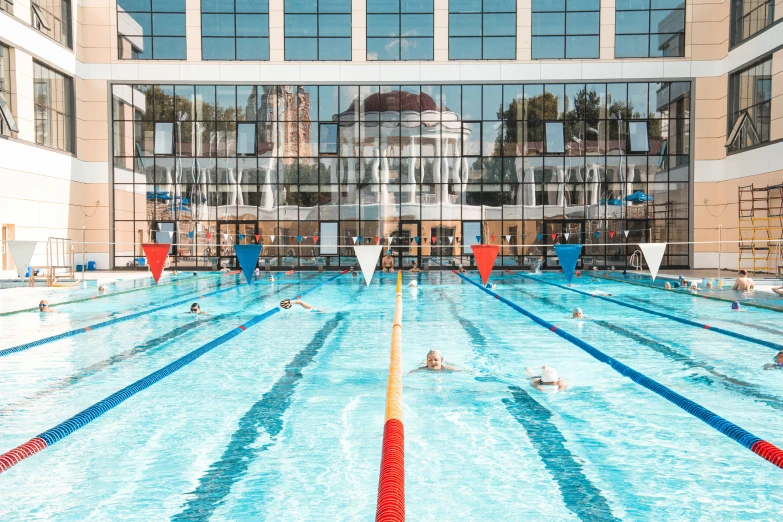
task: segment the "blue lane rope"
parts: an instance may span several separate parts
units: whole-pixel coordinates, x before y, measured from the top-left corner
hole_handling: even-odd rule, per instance
[[[0,455],[0,472],[4,471],[34,453],[27,451],[20,459],[19,450],[34,445],[37,440],[43,441],[47,447],[61,440],[117,406],[129,398],[175,372],[215,348],[236,337],[248,329],[280,311],[279,305],[253,318],[208,343],[194,350],[162,368],[152,373],[78,413],[69,419],[40,434],[29,441],[10,451]],[[297,298],[307,294],[343,275],[344,271],[299,294]],[[35,448],[37,452],[44,448]],[[13,461],[8,460],[13,454]]]
[[[579,338],[572,335],[528,311],[517,304],[484,287],[460,273],[453,271],[456,275],[524,315],[533,321],[580,348],[599,361],[611,366],[614,370],[669,401],[693,416],[701,420],[723,434],[752,451],[754,444],[765,441],[742,428],[652,379],[609,356]]]
[[[573,288],[521,274],[516,274],[521,277],[574,292],[582,295],[599,299],[649,314],[675,321],[686,325],[700,328],[759,345],[778,351],[783,350],[783,345],[749,336],[729,330],[700,323],[687,319],[642,307],[600,295],[593,294]]]
[[[229,287],[202,294],[197,294],[189,296],[188,298],[158,307],[138,312],[85,327],[80,328],[13,347],[0,350],[0,357],[24,351],[29,349],[87,332],[116,324],[187,303],[192,301],[197,298],[204,298],[209,297],[240,288],[239,281],[239,275],[236,279],[237,284],[233,285]]]

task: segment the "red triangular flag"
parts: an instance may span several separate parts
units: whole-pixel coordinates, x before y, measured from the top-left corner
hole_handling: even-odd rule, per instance
[[[434,244],[436,243],[437,239],[437,237],[436,236],[432,236],[431,239],[431,243]]]
[[[314,235],[313,238],[315,244],[318,241],[319,237],[320,236]]]
[[[494,242],[496,238],[496,236],[495,235],[491,235],[491,241],[493,241]]]
[[[149,266],[156,284],[158,282],[165,264],[171,245],[167,243],[161,244],[147,243],[143,243],[142,246]]]
[[[206,234],[206,238],[208,239],[211,239],[212,235],[211,232],[207,232]]]
[[[379,238],[380,237],[376,236],[375,235],[374,240],[376,243],[376,245],[379,244]]]
[[[610,238],[613,238],[615,233],[614,231],[611,231],[609,232]]]
[[[557,233],[552,233],[551,235],[553,242],[556,239],[557,235]]]
[[[260,240],[260,237],[262,237],[258,234],[256,234],[255,237],[257,244]]]
[[[481,245],[475,244],[471,246],[475,259],[479,271],[483,282],[486,285],[490,275],[499,250],[499,245]]]

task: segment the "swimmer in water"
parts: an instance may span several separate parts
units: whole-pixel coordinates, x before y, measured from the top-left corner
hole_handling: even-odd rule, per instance
[[[41,300],[38,306],[39,312],[42,313],[56,313],[55,311],[50,309],[49,304],[47,300]]]
[[[409,270],[408,271],[412,273],[417,273],[421,271],[419,267],[418,268],[417,263],[414,259],[411,263],[411,266]]]
[[[229,272],[230,271],[226,264],[224,262],[221,266],[220,272],[225,273]]]
[[[351,274],[352,278],[356,279],[358,276],[358,274],[354,271],[354,267],[352,265],[349,269],[349,271]]]
[[[294,270],[290,270],[285,272],[285,275],[292,275],[296,272]]]
[[[408,284],[409,287],[417,287],[418,285],[417,281],[415,279]]]
[[[106,288],[104,286],[100,286],[98,290],[101,294],[105,293],[106,292]]]
[[[195,277],[198,275],[197,272],[194,272],[191,274]]]
[[[491,283],[487,283],[486,286],[487,290],[488,289],[494,290],[496,288],[496,284]]]
[[[199,304],[197,303],[193,303],[190,308],[190,313],[200,315],[209,315],[209,314],[201,310]]]
[[[670,283],[668,281],[666,284],[665,282],[664,288],[667,290],[671,290],[672,287]]]
[[[286,310],[291,308],[293,304],[299,305],[306,310],[313,311],[322,312],[323,310],[318,309],[307,303],[298,299],[296,300],[285,299],[280,302],[280,307]]]
[[[462,264],[459,264],[458,268],[458,272],[461,273],[465,273],[466,271],[466,270]]]
[[[584,315],[582,309],[577,307],[578,308],[574,308],[572,314],[572,318],[579,319],[584,319]]]
[[[779,287],[775,287],[771,288],[771,291],[780,296],[783,297],[783,286]]]
[[[428,351],[426,358],[426,364],[410,372],[411,373],[422,371],[461,371],[456,368],[445,364],[442,353],[436,349]]]
[[[738,301],[734,301],[731,306],[731,309],[735,311],[741,311],[741,306],[739,302]]]
[[[269,276],[268,281],[269,282],[274,282],[275,280],[275,278],[273,276]]]
[[[559,378],[557,371],[553,368],[546,366],[542,366],[541,375],[535,375],[535,372],[530,368],[526,369],[527,373],[531,380],[531,384],[537,389],[541,391],[564,391],[567,387],[567,382],[564,380]]]
[[[773,359],[774,362],[765,364],[763,368],[765,370],[778,369],[783,370],[783,350],[781,350]]]
[[[254,277],[260,277],[261,272],[259,267],[256,267],[254,271]]]
[[[593,266],[592,269],[593,272],[598,272],[598,268],[597,266]]]

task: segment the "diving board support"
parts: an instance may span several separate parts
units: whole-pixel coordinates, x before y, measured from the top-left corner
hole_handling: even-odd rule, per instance
[[[593,346],[530,312],[519,305],[480,285],[460,273],[453,271],[456,275],[524,315],[537,324],[549,330],[584,351],[597,360],[608,365],[617,372],[667,400],[763,458],[778,467],[783,469],[783,450],[743,429],[739,426],[725,419],[713,412],[602,352]]]
[[[402,358],[401,354],[402,318],[402,272],[398,272],[390,354],[390,365],[387,385],[385,418],[376,515],[375,522],[401,522],[405,520],[404,448],[404,430],[402,412]]]

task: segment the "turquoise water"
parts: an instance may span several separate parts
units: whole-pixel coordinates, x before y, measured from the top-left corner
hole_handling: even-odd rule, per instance
[[[297,308],[277,313],[131,398],[54,445],[0,474],[1,520],[168,520],[362,521],[374,518],[384,416],[385,395],[396,275],[376,275],[370,286],[344,275],[303,297],[325,313],[309,313]],[[430,349],[439,349],[462,373],[408,373],[403,380],[406,440],[406,505],[408,520],[738,520],[778,520],[783,493],[779,486],[783,471],[450,272],[415,275],[420,286],[403,290],[403,358],[405,371],[417,369]],[[247,286],[239,276],[227,275],[61,307],[58,314],[25,313],[0,318],[1,349],[216,289],[237,287],[199,302],[209,316],[189,316],[186,305],[0,358],[0,453],[7,451],[230,330],[327,279],[331,274],[300,273]],[[498,293],[641,372],[775,445],[783,445],[783,372],[760,370],[775,351],[509,274],[494,273]],[[725,303],[583,277],[574,281],[578,289],[610,291],[617,299],[776,342],[783,342],[778,313],[759,309],[736,313]],[[543,393],[528,385],[525,367],[555,366],[570,388],[562,393]],[[572,307],[582,307],[586,320],[570,319]],[[539,278],[562,283],[562,275],[548,274]]]

